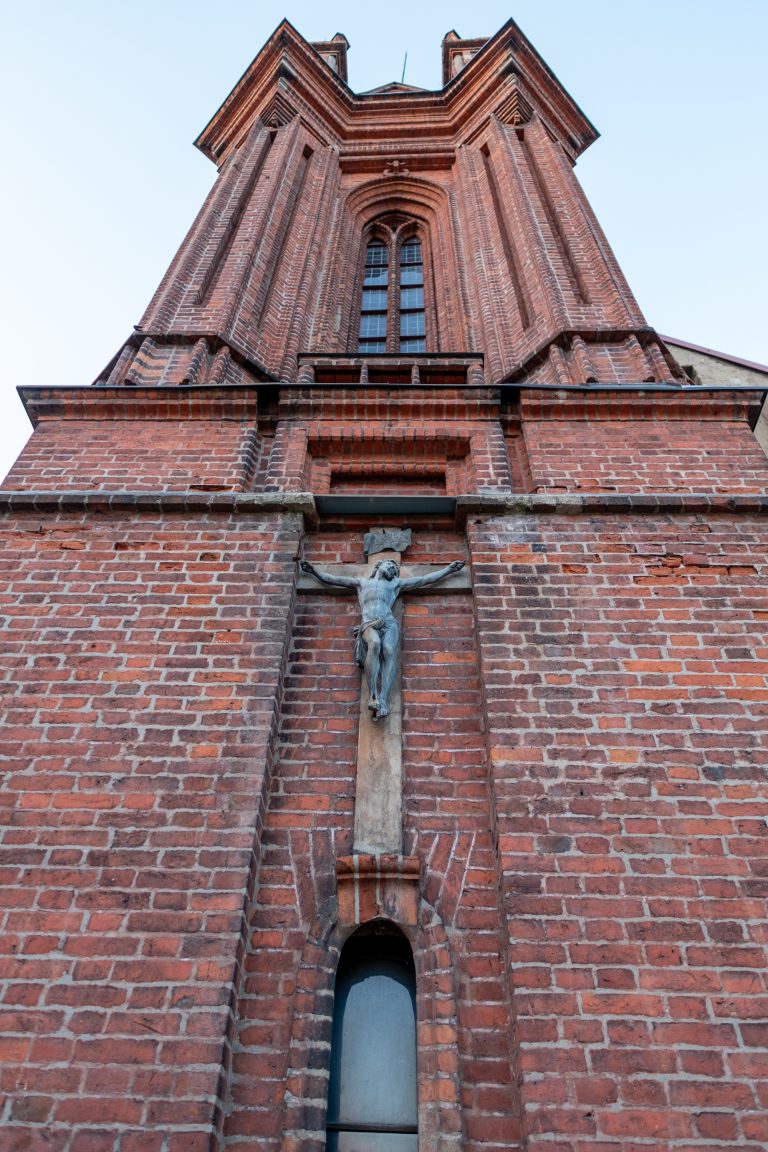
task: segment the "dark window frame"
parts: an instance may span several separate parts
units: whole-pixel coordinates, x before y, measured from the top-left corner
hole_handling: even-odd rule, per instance
[[[388,1135],[395,1137],[418,1137],[418,1084],[416,988],[416,973],[412,949],[405,935],[391,924],[373,924],[357,931],[346,943],[342,950],[336,974],[326,1129],[328,1148],[334,1149],[341,1143],[339,1135],[345,1133]],[[349,1078],[356,1079],[350,1069],[359,1066],[346,1064],[341,1038],[351,1039],[344,1030],[349,1022],[345,1016],[355,989],[352,1025],[360,1021],[360,1004],[365,1002],[361,992],[368,977],[392,981],[392,988],[399,988],[397,996],[402,1006],[404,993],[410,996],[410,1014],[407,1008],[404,1042],[414,1049],[398,1047],[398,1058],[386,1067],[409,1065],[405,1088],[394,1083],[391,1087],[403,1093],[394,1106],[395,1111],[401,1110],[400,1121],[392,1123],[382,1117],[372,1120],[364,1118],[382,1102],[370,1099],[370,1089],[366,1087],[369,1099],[351,1101],[343,1095],[345,1087],[349,1092]],[[385,1032],[387,1021],[382,1021],[382,1031],[371,1031],[371,1050],[375,1051]],[[362,1046],[353,1029],[352,1043]],[[390,1043],[399,1044],[399,1036],[390,1036]],[[375,1009],[377,994],[372,994],[371,1006]],[[357,1085],[365,1084],[364,1077]]]

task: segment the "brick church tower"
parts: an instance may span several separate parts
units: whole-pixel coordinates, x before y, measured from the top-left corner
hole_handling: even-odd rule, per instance
[[[766,670],[766,459],[758,413],[768,377],[759,367],[660,338],[643,317],[572,171],[597,132],[512,21],[489,40],[445,36],[441,91],[394,84],[357,95],[347,85],[345,37],[311,45],[284,21],[196,141],[220,175],[138,326],[92,387],[23,389],[34,432],[3,488],[3,738],[0,1152],[759,1152],[768,1145]]]

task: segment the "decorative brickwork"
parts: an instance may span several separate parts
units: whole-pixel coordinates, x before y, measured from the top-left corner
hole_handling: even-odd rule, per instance
[[[357,98],[342,83],[344,38],[311,47],[284,21],[197,142],[221,166],[219,178],[145,314],[127,353],[113,361],[104,378],[115,384],[216,383],[234,371],[241,382],[267,375],[283,380],[295,379],[299,354],[313,351],[349,354],[356,350],[362,261],[368,234],[377,221],[413,221],[424,246],[429,352],[484,351],[489,377],[583,383],[682,379],[682,372],[646,323],[572,172],[572,163],[596,133],[511,21],[478,52],[479,41],[445,40],[447,87],[437,95],[398,86]],[[241,366],[214,365],[212,343],[240,354]],[[563,333],[576,333],[562,348]]]

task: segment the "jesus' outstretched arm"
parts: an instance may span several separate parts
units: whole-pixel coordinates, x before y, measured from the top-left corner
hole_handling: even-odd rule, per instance
[[[309,561],[303,560],[299,562],[302,571],[312,576],[318,581],[327,585],[332,586],[357,590],[360,586],[360,582],[357,578],[334,574],[316,569]]]
[[[444,579],[448,576],[462,569],[465,565],[465,561],[455,561],[445,567],[427,575],[402,578],[399,583],[400,589],[406,591],[430,585],[438,582]]]

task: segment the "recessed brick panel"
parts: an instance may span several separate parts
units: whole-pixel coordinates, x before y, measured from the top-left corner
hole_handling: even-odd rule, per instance
[[[5,487],[22,489],[71,490],[105,489],[124,491],[200,490],[247,490],[251,485],[264,453],[262,440],[253,427],[218,421],[98,421],[44,421],[39,424],[4,482]]]
[[[420,1058],[434,1073],[420,1080],[420,1101],[427,1115],[441,1104],[434,1086],[445,1078],[444,1091],[458,1075],[457,1112],[463,1119],[467,1148],[519,1148],[518,1100],[512,1072],[512,1022],[502,955],[497,859],[491,833],[487,769],[473,609],[469,594],[406,596],[403,624],[404,850],[422,860],[419,925],[411,934],[420,981],[419,1015],[430,1038]],[[262,855],[243,968],[230,1102],[223,1128],[223,1147],[236,1147],[239,1139],[259,1137],[260,1147],[279,1148],[282,1133],[298,1122],[285,1096],[286,1078],[292,1095],[307,1093],[313,1067],[305,1042],[328,1043],[333,974],[340,944],[333,935],[336,860],[349,854],[352,844],[360,673],[352,660],[352,629],[358,615],[355,597],[331,595],[320,589],[299,598],[286,674],[275,771],[266,815]],[[362,560],[360,535],[322,533],[305,541],[305,555],[317,564]],[[427,1030],[435,985],[433,919],[442,926],[453,971],[451,997],[444,983],[442,1012]],[[463,556],[462,537],[422,533],[405,560],[449,560]],[[310,1006],[309,991],[298,991],[310,941],[312,961],[321,977]],[[324,1108],[321,1100],[311,1114],[311,1148],[324,1145]]]
[[[534,492],[551,490],[605,492],[763,492],[768,482],[768,458],[746,422],[660,420],[524,422],[524,436]]]

